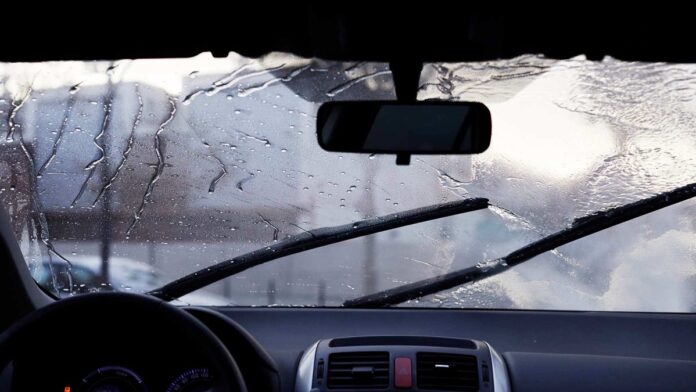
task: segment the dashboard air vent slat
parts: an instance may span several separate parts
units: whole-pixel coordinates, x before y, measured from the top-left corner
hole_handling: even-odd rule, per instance
[[[417,353],[416,364],[417,385],[419,389],[428,390],[455,391],[479,391],[479,380],[477,360],[475,356],[439,353]]]
[[[389,352],[345,352],[343,353],[334,353],[329,355],[327,382],[328,389],[380,389],[389,387]]]

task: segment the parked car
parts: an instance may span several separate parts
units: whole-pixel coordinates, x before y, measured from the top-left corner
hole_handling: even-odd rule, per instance
[[[32,274],[42,287],[55,287],[55,291],[63,298],[79,293],[114,291],[141,293],[147,292],[163,285],[166,281],[161,277],[161,273],[146,263],[123,257],[109,257],[109,274],[108,281],[104,280],[101,274],[102,262],[99,256],[76,256],[70,258],[70,263],[58,258],[44,259],[42,265]],[[204,305],[222,306],[234,303],[221,296],[206,292],[201,290],[181,298],[181,302],[192,305]],[[55,275],[55,280],[51,277]]]

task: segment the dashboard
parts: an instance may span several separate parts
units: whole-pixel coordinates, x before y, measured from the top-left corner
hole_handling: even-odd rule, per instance
[[[259,308],[225,308],[220,310],[227,317],[232,318],[252,334],[276,361],[283,381],[282,391],[294,391],[301,355],[317,342],[344,337],[389,336],[437,337],[485,342],[504,360],[511,391],[696,391],[696,315],[640,313],[429,309],[305,309]],[[386,390],[410,390],[392,387]]]
[[[167,376],[166,372],[162,378],[149,370],[138,373],[129,367],[118,365],[104,366],[91,370],[82,377],[76,377],[76,373],[68,371],[59,376],[48,372],[43,374],[49,378],[39,378],[34,381],[28,381],[36,376],[30,372],[27,366],[22,365],[18,367],[19,372],[15,373],[17,385],[15,389],[23,390],[19,388],[41,388],[41,390],[51,390],[68,392],[77,391],[102,392],[112,391],[117,392],[148,392],[148,384],[151,390],[157,390],[169,392],[181,391],[198,392],[209,391],[213,386],[213,380],[209,369],[204,367],[194,368],[189,368],[173,378]],[[131,367],[146,369],[145,367],[135,365]],[[163,384],[162,380],[171,380]],[[53,375],[58,377],[49,377]]]
[[[192,308],[185,309],[214,333],[231,353],[250,392],[475,391],[609,390],[613,391],[696,390],[696,316],[687,314],[667,314],[418,309]],[[0,390],[11,383],[17,390],[66,391],[209,391],[217,376],[195,341],[174,327],[164,328],[155,321],[134,323],[124,320],[110,325],[54,326],[54,334],[35,338],[36,345],[14,361],[12,369],[0,374]]]
[[[67,317],[65,324],[49,326],[50,333],[42,333],[31,337],[31,349],[24,349],[13,361],[10,369],[6,369],[0,376],[0,391],[125,392],[163,391],[168,392],[198,392],[215,390],[219,374],[214,371],[216,363],[211,363],[206,353],[204,342],[184,328],[168,321],[164,322],[154,314],[148,318],[141,311],[124,317],[123,311],[113,315],[93,314],[94,323],[71,323]],[[186,308],[186,313],[192,315],[214,334],[234,358],[240,358],[238,366],[250,391],[278,391],[279,387],[278,371],[273,361],[253,338],[240,326],[230,319],[208,308]]]
[[[71,325],[70,320],[66,320],[65,325],[56,325],[49,329],[50,333],[34,337],[31,349],[25,349],[13,362],[13,390],[30,391],[93,392],[110,391],[139,392],[154,391],[204,391],[210,388],[214,376],[202,350],[197,347],[196,341],[177,328],[163,328],[156,320],[126,319],[106,323],[98,319],[91,325]]]
[[[402,390],[425,391],[490,391],[507,392],[511,390],[505,364],[500,355],[485,342],[463,339],[411,336],[368,336],[364,337],[336,338],[319,341],[305,351],[299,363],[295,384],[295,391],[312,392],[339,390],[382,390],[391,388]]]

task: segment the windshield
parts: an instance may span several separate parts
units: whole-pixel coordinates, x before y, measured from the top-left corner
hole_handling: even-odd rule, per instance
[[[275,53],[255,60],[231,53],[226,59],[203,54],[190,59],[0,64],[0,201],[9,213],[22,253],[37,282],[59,297],[100,290],[149,291],[166,282],[307,231],[464,198],[483,197],[490,200],[490,208],[382,232],[282,258],[232,276],[181,299],[198,304],[335,306],[353,298],[501,257],[519,247],[568,226],[577,217],[651,196],[696,180],[696,102],[696,65],[631,63],[608,58],[596,63],[580,57],[561,61],[532,56],[489,62],[424,65],[418,99],[470,100],[484,102],[492,112],[493,134],[489,151],[475,156],[415,156],[409,167],[395,166],[393,156],[329,153],[320,149],[316,141],[315,118],[320,103],[333,100],[379,100],[396,99],[388,64],[333,62]],[[616,310],[696,312],[696,202],[686,201],[561,247],[499,276],[406,303],[401,306]]]

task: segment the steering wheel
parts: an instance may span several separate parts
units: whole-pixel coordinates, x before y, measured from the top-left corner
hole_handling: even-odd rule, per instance
[[[156,298],[144,295],[111,292],[86,294],[59,300],[35,311],[16,322],[0,335],[0,372],[22,352],[27,352],[34,349],[36,337],[56,335],[56,327],[69,323],[71,330],[78,328],[78,333],[82,333],[78,326],[84,325],[85,334],[95,334],[94,330],[106,325],[136,325],[133,321],[153,323],[181,336],[185,336],[195,344],[197,351],[209,365],[215,377],[213,392],[247,392],[241,373],[235,361],[222,342],[200,321],[188,313]]]

